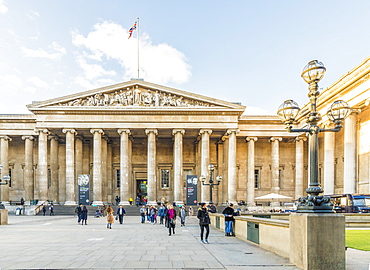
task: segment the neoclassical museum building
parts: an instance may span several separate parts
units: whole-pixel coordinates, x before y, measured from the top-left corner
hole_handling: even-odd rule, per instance
[[[0,138],[1,180],[6,175],[10,176],[9,185],[1,185],[1,200],[4,204],[24,198],[26,205],[35,200],[42,202],[48,200],[57,204],[74,205],[79,202],[81,190],[88,192],[87,201],[97,205],[113,201],[117,195],[123,205],[130,199],[147,197],[148,203],[163,201],[175,201],[180,204],[186,203],[189,190],[187,186],[189,180],[195,188],[196,202],[213,200],[216,204],[244,201],[249,205],[254,205],[256,197],[273,192],[296,199],[304,195],[308,184],[308,143],[306,134],[289,133],[277,115],[244,115],[245,106],[167,87],[140,80],[132,80],[127,82],[38,102],[27,105],[31,114],[17,115],[0,115]],[[317,108],[323,118],[319,126],[331,126],[325,115],[329,105],[336,100],[346,101],[352,107],[352,113],[345,121],[340,132],[324,132],[319,134],[319,178],[325,194],[348,193],[370,193],[370,57],[320,93]],[[305,104],[294,126],[298,128],[305,125],[309,104]],[[203,185],[201,178],[207,184],[211,180],[220,185]],[[209,170],[209,164],[213,164],[213,171]],[[86,185],[88,189],[80,189]]]

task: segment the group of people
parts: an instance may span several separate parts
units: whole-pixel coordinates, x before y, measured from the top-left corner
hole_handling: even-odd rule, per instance
[[[78,224],[85,225],[87,225],[88,210],[86,206],[86,205],[79,204],[79,205],[75,210],[76,215],[77,213],[78,219]],[[113,225],[115,219],[114,215],[114,211],[112,207],[109,205],[105,208],[104,212],[106,213],[107,223],[107,227],[108,229],[112,229],[112,223]],[[122,205],[120,205],[116,213],[116,219],[119,220],[120,224],[123,224],[124,220],[123,218],[126,214],[126,212]]]
[[[216,207],[214,206],[212,202],[210,202],[208,206],[206,203],[201,203],[201,207],[198,210],[197,218],[199,219],[200,230],[200,234],[201,242],[204,244],[209,244],[208,238],[209,236],[209,226],[211,223],[210,218],[208,213],[216,213],[217,211]],[[225,236],[235,236],[233,225],[235,220],[234,217],[239,215],[238,211],[235,211],[232,203],[230,203],[223,211],[222,213],[225,217]],[[205,236],[204,234],[205,231]]]
[[[55,215],[54,212],[54,207],[52,203],[49,207],[50,215],[50,216],[54,216]],[[44,216],[46,215],[47,207],[46,205],[43,205],[42,209],[43,215]]]

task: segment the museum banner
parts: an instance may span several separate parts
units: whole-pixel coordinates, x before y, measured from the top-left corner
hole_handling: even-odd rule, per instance
[[[198,179],[197,175],[187,175],[186,180],[186,187],[187,195],[186,204],[189,205],[197,205],[198,203],[197,199],[198,183]]]
[[[78,175],[78,188],[79,200],[79,204],[88,205],[90,205],[90,175]]]

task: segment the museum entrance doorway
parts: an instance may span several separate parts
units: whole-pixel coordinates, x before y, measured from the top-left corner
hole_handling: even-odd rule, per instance
[[[143,204],[143,199],[146,198],[147,194],[147,190],[148,186],[147,179],[137,179],[136,182],[136,194],[140,199],[140,204]]]

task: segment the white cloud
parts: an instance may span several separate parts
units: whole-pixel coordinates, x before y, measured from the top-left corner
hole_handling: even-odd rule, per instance
[[[258,107],[248,106],[247,107],[245,111],[244,111],[243,115],[273,115],[273,114],[266,110]]]
[[[26,57],[39,58],[45,58],[53,60],[57,60],[61,59],[62,56],[66,54],[66,49],[55,42],[52,42],[51,46],[48,46],[55,52],[48,52],[45,50],[40,48],[38,49],[30,49],[23,47],[21,47],[23,54]]]
[[[35,76],[28,78],[28,82],[32,83],[34,85],[39,88],[46,88],[50,85],[48,83]]]
[[[137,78],[137,39],[134,37],[128,39],[128,30],[115,23],[106,21],[95,25],[93,30],[85,37],[77,31],[72,32],[72,41],[75,46],[89,49],[89,53],[85,52],[80,52],[78,57],[101,62],[104,55],[108,60],[113,59],[122,66],[124,73],[123,79]],[[140,37],[140,77],[148,81],[163,84],[170,82],[181,83],[187,82],[191,75],[190,66],[186,62],[186,58],[184,54],[167,44],[153,44],[149,36],[145,34]],[[99,72],[100,68],[95,66],[96,72]]]
[[[40,16],[38,12],[34,11],[31,11],[31,12],[27,14],[27,16],[30,20],[34,20],[38,17]]]
[[[7,12],[8,10],[7,6],[6,5],[4,0],[0,0],[0,13],[3,14]]]
[[[8,74],[6,75],[0,76],[0,85],[1,85],[0,89],[0,93],[2,94],[11,95],[19,91],[23,84],[22,80],[17,76],[15,75]]]

